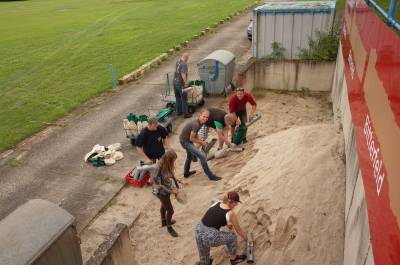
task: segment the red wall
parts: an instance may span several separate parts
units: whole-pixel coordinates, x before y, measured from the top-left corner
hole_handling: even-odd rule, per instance
[[[363,0],[348,0],[346,5],[344,24],[341,40],[343,56],[345,63],[345,76],[348,89],[348,96],[354,125],[356,129],[357,150],[363,177],[368,214],[373,254],[376,265],[400,265],[400,127],[400,37],[381,20]]]

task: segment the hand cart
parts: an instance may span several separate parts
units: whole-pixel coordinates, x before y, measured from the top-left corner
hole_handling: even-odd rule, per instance
[[[204,100],[205,86],[205,82],[201,80],[194,80],[189,82],[189,87],[184,89],[184,91],[187,95],[188,107],[188,113],[194,113],[196,108],[203,106],[205,102]],[[166,103],[166,108],[173,108],[175,111],[176,105],[176,99],[174,94],[170,92],[173,90],[173,73],[167,73],[164,75],[165,83],[165,89],[164,94],[161,100]],[[190,89],[195,86],[200,87],[201,90],[200,93],[196,93]]]
[[[141,126],[143,122],[147,122],[149,117],[146,115],[136,115],[132,113],[129,113],[123,123],[123,127],[127,138],[130,139],[132,145],[134,146],[137,137],[141,130],[143,126]],[[172,132],[172,115],[174,109],[169,107],[160,110],[157,114],[156,118],[162,127],[163,126],[168,132],[168,133]]]

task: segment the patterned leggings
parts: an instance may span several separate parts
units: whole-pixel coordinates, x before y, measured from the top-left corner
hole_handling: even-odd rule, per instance
[[[210,265],[210,248],[219,246],[226,245],[228,249],[229,254],[233,256],[236,254],[237,244],[237,235],[233,232],[225,232],[219,231],[216,229],[205,226],[201,221],[196,225],[195,232],[195,236],[198,250],[200,258],[200,265]]]

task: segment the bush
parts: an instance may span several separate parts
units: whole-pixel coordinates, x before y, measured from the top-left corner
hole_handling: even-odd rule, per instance
[[[324,32],[316,31],[316,37],[313,39],[309,37],[309,49],[300,49],[299,59],[312,60],[336,60],[339,45],[340,27],[338,23],[335,23],[330,32]]]
[[[275,42],[274,41],[271,45],[272,50],[273,50],[271,54],[264,56],[264,58],[269,59],[282,59],[286,58],[284,56],[285,48],[283,48],[281,43]]]

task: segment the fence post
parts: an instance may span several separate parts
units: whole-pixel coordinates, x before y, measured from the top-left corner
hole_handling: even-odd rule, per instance
[[[109,68],[111,75],[112,83],[112,87],[116,87],[117,85],[117,81],[116,74],[114,68],[112,64],[109,64]]]
[[[388,12],[388,18],[387,18],[389,25],[393,25],[394,23],[394,14],[397,0],[391,0]]]

